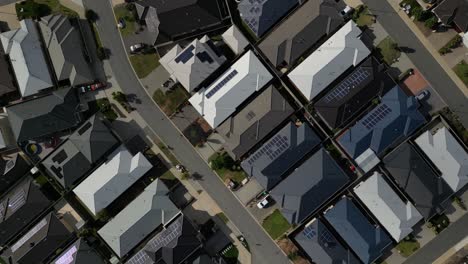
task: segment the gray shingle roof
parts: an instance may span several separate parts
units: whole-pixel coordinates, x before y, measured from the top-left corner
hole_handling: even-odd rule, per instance
[[[282,180],[282,176],[302,158],[320,143],[320,139],[309,125],[305,123],[298,127],[292,122],[290,122],[270,139],[263,144],[258,150],[253,153],[241,163],[242,168],[246,171],[248,175],[253,177],[267,190],[269,190]],[[278,153],[269,153],[268,149],[271,149],[270,145],[276,145],[275,142],[281,138],[287,141],[286,148],[278,151]]]
[[[103,158],[105,154],[113,150],[119,142],[104,123],[101,114],[96,114],[88,120],[69,136],[65,142],[54,150],[49,156],[44,159],[42,163],[49,172],[49,174],[54,176],[64,187],[69,187],[91,169],[99,161]]]
[[[295,6],[301,1],[298,0],[243,0],[238,4],[238,8],[240,15],[243,20],[255,34],[259,37],[261,36],[273,26],[283,17]]]
[[[468,0],[445,0],[438,4],[432,11],[441,19],[444,24],[448,25],[453,22],[464,32],[468,31]]]
[[[94,81],[95,77],[91,70],[92,66],[85,60],[85,50],[83,41],[78,24],[79,20],[73,20],[73,24],[69,17],[61,15],[50,15],[45,17],[41,17],[39,24],[45,44],[49,54],[56,76],[59,81],[65,80],[69,80],[72,86],[89,83]]]
[[[29,140],[47,136],[54,133],[75,127],[81,122],[81,114],[79,111],[79,100],[74,89],[68,88],[64,88],[56,91],[49,95],[32,100],[27,101],[7,107],[7,112],[13,133],[17,142],[23,142]]]
[[[292,224],[297,224],[301,222],[312,213],[316,210],[334,194],[349,182],[349,178],[332,157],[322,148],[320,150],[298,167],[284,180],[270,192],[271,195],[281,208],[280,210],[287,220]]]
[[[239,159],[266,136],[289,116],[295,111],[288,102],[274,86],[270,86],[266,89],[240,111],[236,114],[230,117],[225,121],[216,129],[221,136],[225,139],[224,147],[234,160]]]

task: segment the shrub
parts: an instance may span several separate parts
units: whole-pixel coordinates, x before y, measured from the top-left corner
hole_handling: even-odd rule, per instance
[[[104,60],[108,58],[107,56],[107,52],[105,48],[103,47],[99,47],[97,50],[97,56],[100,60]]]
[[[90,22],[94,22],[98,20],[98,16],[96,12],[95,11],[91,9],[87,9],[85,13],[85,15],[86,19],[90,21]]]
[[[438,18],[436,16],[432,15],[429,19],[426,20],[424,24],[425,24],[425,26],[432,29],[433,28],[438,24]]]
[[[234,165],[234,161],[230,156],[225,153],[217,155],[211,162],[212,166],[213,169],[217,170],[225,168],[232,168]]]
[[[438,52],[442,55],[444,55],[451,52],[451,49],[447,47],[444,47],[440,48]]]
[[[447,47],[451,49],[456,48],[462,43],[462,38],[461,36],[457,34],[456,36],[449,41],[446,45]]]
[[[410,11],[411,16],[414,16],[416,20],[421,21],[421,20],[424,15],[424,11],[419,5],[417,6],[413,6]]]

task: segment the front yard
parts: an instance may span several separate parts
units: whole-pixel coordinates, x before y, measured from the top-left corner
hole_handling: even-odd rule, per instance
[[[132,34],[135,32],[137,24],[136,21],[135,6],[131,4],[119,4],[114,7],[114,11],[117,22],[115,23],[118,23],[120,19],[124,20],[124,27],[120,28],[120,31],[123,37],[127,35]]]
[[[354,22],[360,27],[369,26],[375,23],[375,17],[369,11],[368,7],[364,5],[361,5],[357,6],[354,12],[353,17]]]
[[[276,209],[273,213],[265,218],[262,224],[263,227],[271,237],[275,240],[282,236],[291,226],[278,209]]]
[[[187,100],[189,96],[186,90],[180,85],[176,84],[173,89],[169,90],[165,92],[160,89],[158,89],[154,92],[153,97],[154,100],[159,106],[167,116],[170,116],[176,112],[179,107]]]
[[[456,65],[453,69],[458,76],[464,83],[468,88],[468,64],[463,59],[461,62]]]
[[[74,11],[60,4],[59,0],[25,0],[27,1],[22,1],[16,4],[15,9],[16,7],[16,12],[19,19],[20,20],[27,18],[37,18],[48,15],[53,14],[62,14],[66,16],[73,17],[78,17],[79,15]]]
[[[144,78],[150,74],[151,72],[159,66],[159,56],[154,53],[148,53],[144,54],[139,54],[131,55],[129,56],[132,66],[136,73],[139,79],[140,78]]]
[[[388,65],[391,65],[400,57],[401,53],[398,48],[397,42],[396,44],[391,37],[387,37],[381,41],[376,47],[382,58]]]
[[[237,264],[238,262],[239,251],[238,250],[233,244],[230,244],[227,248],[222,251],[221,254],[223,258],[227,264]]]
[[[118,117],[117,113],[113,110],[111,105],[108,99],[106,98],[102,98],[95,101],[95,102],[99,111],[103,114],[105,118],[111,122],[117,119]]]
[[[428,224],[427,224],[429,228],[431,228],[434,232],[436,234],[440,233],[443,230],[449,226],[450,222],[450,221],[446,215],[444,214],[439,214],[441,215],[437,215],[431,218]]]
[[[214,169],[219,176],[225,182],[228,178],[237,183],[241,183],[246,177],[245,173],[242,169],[225,151],[221,153],[216,153],[212,155],[209,159],[209,163],[212,169]]]
[[[404,257],[408,257],[418,250],[420,247],[420,245],[418,241],[413,238],[415,237],[409,236],[408,236],[398,243],[396,247],[399,253]]]

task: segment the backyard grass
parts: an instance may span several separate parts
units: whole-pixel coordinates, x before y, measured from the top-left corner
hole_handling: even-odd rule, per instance
[[[78,17],[79,15],[74,11],[60,4],[59,0],[28,0],[20,2],[15,5],[17,15],[20,20],[27,18],[37,18],[48,15],[53,14],[62,14],[69,17]]]
[[[184,88],[180,85],[176,84],[174,90],[164,92],[160,89],[158,89],[154,92],[153,97],[154,100],[164,112],[168,117],[175,113],[179,106],[187,100],[189,95]]]
[[[389,37],[386,37],[385,39],[380,42],[377,46],[377,49],[380,54],[385,62],[389,65],[393,64],[396,60],[400,57],[401,53],[398,49],[398,45]]]
[[[41,175],[36,178],[35,179],[36,182],[41,186],[42,186],[48,183],[48,181],[47,177],[41,174]]]
[[[134,33],[136,28],[136,22],[135,13],[132,11],[128,9],[127,4],[119,4],[114,7],[114,11],[116,19],[118,20],[122,18],[125,22],[125,27],[119,29],[123,37],[124,36]]]
[[[222,212],[219,213],[215,215],[225,223],[228,223],[229,222],[229,218]]]
[[[468,65],[466,61],[462,60],[461,62],[456,65],[453,69],[460,79],[464,82],[465,86],[467,86],[468,88]]]
[[[408,237],[398,243],[396,247],[400,254],[404,257],[408,257],[418,250],[420,247],[420,245],[418,241],[411,237]]]
[[[291,226],[288,222],[283,216],[277,208],[273,213],[264,219],[262,226],[273,239],[277,239],[278,238],[286,232]]]
[[[372,25],[373,24],[375,20],[374,16],[370,13],[368,7],[363,5],[361,5],[357,7],[356,6],[355,13],[353,16],[353,19],[359,27],[368,26]]]
[[[143,78],[147,76],[155,69],[159,66],[159,58],[156,54],[152,53],[149,53],[145,54],[140,54],[130,55],[130,60],[133,67],[138,77],[139,78]]]

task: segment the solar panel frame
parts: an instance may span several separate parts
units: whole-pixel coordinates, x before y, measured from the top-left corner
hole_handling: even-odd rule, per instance
[[[344,80],[334,89],[327,94],[324,99],[326,103],[330,103],[336,100],[339,100],[345,97],[353,88],[357,87],[370,76],[371,76],[372,71],[371,69],[367,69],[360,67],[362,68],[359,68]]]
[[[231,72],[222,80],[206,94],[206,98],[210,98],[226,84],[230,80],[235,76],[238,74],[237,70],[234,70]]]

